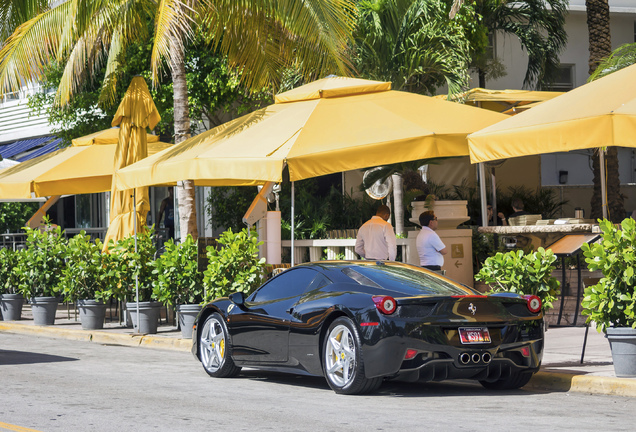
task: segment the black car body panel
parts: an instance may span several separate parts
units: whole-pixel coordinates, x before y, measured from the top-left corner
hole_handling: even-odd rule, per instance
[[[324,375],[321,357],[322,343],[329,325],[338,317],[345,316],[352,320],[360,336],[366,376],[428,381],[458,378],[467,378],[494,381],[516,371],[536,372],[541,365],[544,331],[543,314],[529,312],[527,300],[516,294],[482,295],[474,290],[421,268],[394,262],[346,261],[324,261],[294,267],[271,279],[239,304],[224,298],[218,299],[205,306],[199,315],[193,337],[192,353],[199,359],[198,336],[201,325],[211,313],[218,312],[227,324],[234,363],[238,366],[261,367],[313,375]],[[459,328],[473,329],[487,328],[491,341],[467,344],[460,341]],[[397,308],[391,316],[380,313],[373,300],[373,296],[391,296],[397,301]],[[406,350],[416,350],[416,356],[405,361]]]

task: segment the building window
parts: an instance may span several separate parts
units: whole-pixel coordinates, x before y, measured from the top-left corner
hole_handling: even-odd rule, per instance
[[[496,57],[496,36],[495,32],[491,32],[488,36],[488,44],[486,48],[486,59],[495,59]],[[636,22],[635,25],[636,27]]]
[[[550,85],[545,87],[543,90],[552,91],[561,91],[563,92],[568,91],[574,88],[574,64],[561,64],[558,73],[556,77],[555,82]]]

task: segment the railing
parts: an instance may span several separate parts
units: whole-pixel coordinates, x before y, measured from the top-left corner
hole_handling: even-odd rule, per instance
[[[24,233],[6,233],[0,235],[0,247],[5,248],[10,248],[14,250],[20,249],[24,247],[26,240],[27,235]]]
[[[294,240],[294,258],[295,264],[299,264],[303,262],[312,262],[319,261],[325,258],[329,260],[335,260],[341,258],[348,260],[355,260],[360,259],[355,252],[355,247],[356,239],[318,239],[314,240]],[[397,244],[401,249],[402,260],[404,263],[409,255],[410,246],[414,246],[414,239],[405,239],[397,239]],[[291,248],[291,240],[282,241],[282,248]]]
[[[90,236],[92,240],[99,238],[100,240],[104,240],[107,231],[107,227],[99,227],[95,228],[68,228],[64,230],[66,237],[69,238],[73,237],[83,231]]]

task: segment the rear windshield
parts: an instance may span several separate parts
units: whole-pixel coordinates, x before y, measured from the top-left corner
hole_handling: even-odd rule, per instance
[[[427,273],[422,270],[406,267],[381,265],[383,266],[362,266],[343,269],[343,273],[360,284],[380,287],[398,292],[407,295],[462,295],[471,294],[470,290],[462,288],[439,277]]]

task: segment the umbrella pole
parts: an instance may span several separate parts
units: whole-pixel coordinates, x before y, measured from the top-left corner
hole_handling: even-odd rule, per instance
[[[295,211],[295,184],[292,180],[291,185],[291,267],[293,267],[295,262],[294,249],[295,249],[294,240],[295,235],[294,231],[295,219],[294,215]]]
[[[605,157],[604,155],[605,151],[602,147],[599,150],[599,156],[600,174],[601,180],[600,178],[601,189],[602,211],[602,215],[604,219],[608,218],[607,202],[606,189],[606,185],[605,162]]]
[[[137,238],[137,232],[136,197],[136,189],[133,189],[134,221],[133,225],[134,227],[134,241],[135,255],[138,251]],[[135,275],[136,297],[136,314],[137,328],[137,332],[139,332],[140,326],[139,301],[139,291],[138,278],[138,274]]]
[[[482,226],[488,226],[487,213],[486,192],[486,188],[485,173],[484,162],[478,164],[479,179],[480,191],[481,204]]]
[[[497,227],[497,218],[498,210],[497,212],[496,189],[496,176],[495,169],[493,166],[491,169],[491,191],[492,201],[491,205],[493,212],[493,225]]]

